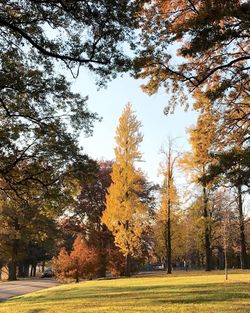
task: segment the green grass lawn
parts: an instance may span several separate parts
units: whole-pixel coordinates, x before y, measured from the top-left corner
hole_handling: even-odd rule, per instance
[[[250,312],[250,270],[245,272],[230,274],[228,282],[224,280],[223,273],[178,273],[170,275],[156,273],[154,276],[137,277],[109,280],[85,281],[78,284],[73,283],[52,288],[18,297],[12,298],[7,301],[0,303],[0,312],[11,313],[23,312],[32,313],[79,313],[100,312],[104,313],[129,312],[146,312],[150,313],[154,312],[185,313],[193,312],[197,313],[224,312]]]

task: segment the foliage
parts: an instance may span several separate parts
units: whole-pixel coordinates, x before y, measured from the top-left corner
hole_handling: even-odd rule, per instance
[[[161,199],[160,208],[157,217],[156,223],[161,225],[158,239],[164,244],[162,248],[166,255],[162,258],[165,260],[165,268],[167,268],[167,273],[170,274],[172,273],[172,250],[173,222],[172,224],[173,218],[177,218],[176,210],[178,205],[178,196],[177,191],[174,180],[174,174],[177,160],[179,156],[177,152],[173,148],[174,141],[169,138],[168,145],[166,149],[162,151],[164,155],[164,163],[161,163],[161,167],[162,173],[164,177],[164,181],[161,190]]]
[[[116,246],[108,250],[108,259],[107,270],[115,277],[124,275],[125,272],[126,262],[125,258],[121,251],[120,251]]]
[[[214,114],[219,111],[222,115],[222,120],[227,126],[229,131],[237,131],[241,128],[249,133],[249,58],[249,27],[250,5],[248,1],[234,0],[224,0],[220,1],[208,0],[182,0],[178,1],[158,0],[145,5],[141,15],[141,43],[135,65],[135,78],[148,78],[148,82],[142,88],[149,94],[156,93],[160,87],[164,87],[168,91],[172,91],[173,97],[166,108],[165,113],[171,112],[177,103],[187,104],[188,94],[192,94],[196,101],[195,108],[204,108],[204,98],[212,102]]]
[[[199,180],[206,171],[208,167],[213,161],[211,154],[217,147],[216,134],[216,117],[213,116],[210,110],[207,110],[199,115],[196,125],[188,129],[189,137],[189,141],[191,145],[192,150],[184,154],[179,163],[189,176],[191,181],[195,183],[201,184],[200,180]]]
[[[94,249],[87,246],[86,242],[82,239],[79,234],[74,241],[72,252],[68,253],[65,248],[61,249],[58,256],[53,259],[53,268],[55,271],[56,277],[63,280],[68,279],[75,279],[78,283],[80,278],[92,278],[96,273],[97,269],[96,258],[96,254]]]
[[[116,133],[116,141],[117,145],[115,149],[116,158],[112,168],[112,183],[108,190],[106,198],[106,209],[103,214],[102,220],[107,226],[113,234],[115,238],[115,243],[121,250],[125,256],[138,256],[141,252],[142,241],[141,240],[143,232],[147,224],[147,209],[140,197],[142,190],[143,173],[135,168],[135,162],[141,160],[141,154],[138,149],[138,147],[142,140],[142,136],[139,130],[141,123],[136,118],[133,112],[130,103],[125,108],[120,118]]]
[[[29,199],[29,201],[24,201],[19,198],[9,198],[5,195],[2,196],[0,207],[0,234],[1,244],[0,242],[1,259],[4,263],[9,265],[9,279],[16,279],[16,266],[21,264],[23,262],[33,263],[35,264],[39,261],[44,261],[50,256],[51,256],[57,231],[56,226],[56,218],[58,210],[53,210],[53,204],[49,205],[51,198],[46,198],[46,194],[41,200],[39,197],[39,193],[33,189],[33,193],[34,199]],[[63,202],[61,204],[63,207]]]
[[[212,267],[211,233],[212,232],[211,219],[211,215],[209,199],[211,195],[213,185],[214,181],[212,179],[209,183],[199,180],[203,175],[207,173],[208,167],[213,163],[213,159],[210,154],[210,152],[217,148],[216,133],[216,117],[214,117],[210,109],[209,105],[206,111],[202,112],[198,118],[196,125],[189,129],[190,139],[189,139],[192,149],[192,150],[184,155],[180,161],[180,164],[185,171],[190,175],[190,181],[196,185],[199,189],[199,193],[198,197],[202,195],[202,213],[204,232],[204,245],[206,253],[206,270],[210,271]]]
[[[233,186],[237,186],[241,185],[246,186],[249,190],[250,186],[250,148],[245,148],[247,149],[235,147],[230,150],[218,153],[212,154],[213,159],[214,158],[215,162],[208,168],[208,172],[202,177],[201,176],[201,181],[209,182],[215,177],[219,177],[226,182],[228,182]]]
[[[230,150],[222,152],[215,155],[215,160],[214,164],[211,164],[207,172],[201,177],[200,181],[204,183],[209,182],[215,178],[220,178],[220,181],[225,182],[225,184],[235,189],[237,194],[236,199],[238,206],[239,232],[239,234],[241,245],[241,268],[248,268],[247,245],[245,235],[245,218],[243,210],[243,196],[245,187],[247,187],[247,191],[249,190],[250,174],[249,167],[250,163],[249,161],[250,159],[249,148],[243,149],[236,147]]]
[[[18,50],[23,53],[23,56],[30,56],[30,60],[34,62],[44,60],[47,62],[47,70],[52,71],[50,59],[60,61],[68,68],[72,70],[76,67],[83,65],[103,76],[112,75],[126,67],[129,59],[123,50],[121,44],[125,41],[130,44],[133,37],[133,29],[137,26],[138,22],[136,15],[144,1],[123,1],[122,3],[118,1],[96,1],[93,3],[89,1],[47,1],[39,2],[30,0],[20,2],[12,1],[3,1],[2,6],[2,12],[0,21],[2,30],[1,37],[1,46],[8,51],[12,47],[18,47]]]
[[[98,169],[91,181],[88,180],[82,181],[80,186],[81,190],[79,195],[75,204],[70,207],[70,209],[60,221],[60,228],[64,234],[75,234],[80,232],[85,238],[90,246],[95,247],[97,256],[98,268],[98,276],[105,276],[108,262],[108,256],[107,249],[113,247],[113,236],[107,228],[101,221],[102,214],[106,207],[106,192],[111,183],[112,162],[102,160],[98,162]]]
[[[125,40],[130,44],[133,36],[132,29],[138,24],[135,15],[141,4],[134,1],[125,1],[121,4],[116,1],[95,1],[95,3],[79,1],[1,1],[1,8],[0,25],[1,29],[0,36],[1,51],[0,56],[0,88],[1,92],[0,99],[0,190],[9,198],[20,198],[25,201],[30,198],[35,189],[42,193],[47,193],[51,195],[55,192],[61,196],[65,190],[64,185],[70,171],[81,170],[81,176],[92,172],[95,165],[87,156],[82,154],[77,144],[78,134],[83,130],[86,135],[91,134],[94,120],[98,117],[89,111],[86,104],[87,98],[71,91],[71,84],[66,80],[65,69],[70,70],[73,75],[77,74],[81,65],[98,74],[105,79],[126,68],[130,59],[124,54],[120,43]],[[66,183],[69,187],[70,178]]]

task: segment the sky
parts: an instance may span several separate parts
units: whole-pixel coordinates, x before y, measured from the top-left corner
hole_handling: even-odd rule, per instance
[[[102,122],[96,122],[94,126],[93,135],[89,137],[82,135],[79,140],[84,152],[94,159],[98,159],[111,160],[115,158],[114,152],[116,127],[118,126],[119,119],[126,104],[130,102],[137,117],[142,123],[141,133],[145,136],[139,150],[143,153],[143,161],[140,166],[152,182],[160,183],[162,178],[158,175],[159,169],[159,163],[162,159],[160,152],[160,148],[166,141],[169,136],[177,139],[175,144],[183,151],[189,150],[188,137],[186,132],[187,128],[195,124],[197,113],[191,110],[185,113],[183,107],[178,107],[173,114],[167,116],[163,114],[163,110],[169,98],[167,94],[162,91],[152,96],[143,93],[140,86],[143,82],[132,78],[127,75],[118,78],[108,83],[107,88],[99,90],[95,83],[95,77],[90,73],[85,70],[80,73],[78,78],[72,82],[73,90],[79,92],[84,96],[89,95],[88,106],[90,110],[98,113],[102,118]]]

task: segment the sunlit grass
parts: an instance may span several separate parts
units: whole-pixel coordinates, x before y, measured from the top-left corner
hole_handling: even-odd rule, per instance
[[[239,273],[229,274],[229,281],[225,281],[222,273],[179,273],[171,275],[159,274],[152,276],[128,278],[110,280],[88,281],[77,284],[71,284],[59,286],[30,294],[14,298],[0,304],[0,312],[8,312],[15,313],[19,312],[38,313],[42,312],[65,313],[86,313],[91,312],[95,313],[100,312],[104,313],[129,312],[153,312],[186,313],[193,312],[198,313],[225,312],[249,312],[250,308],[250,271]]]

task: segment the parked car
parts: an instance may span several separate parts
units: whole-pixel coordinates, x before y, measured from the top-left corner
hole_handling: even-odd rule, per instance
[[[50,269],[47,269],[42,273],[41,278],[46,278],[53,277],[54,276],[54,272]]]

